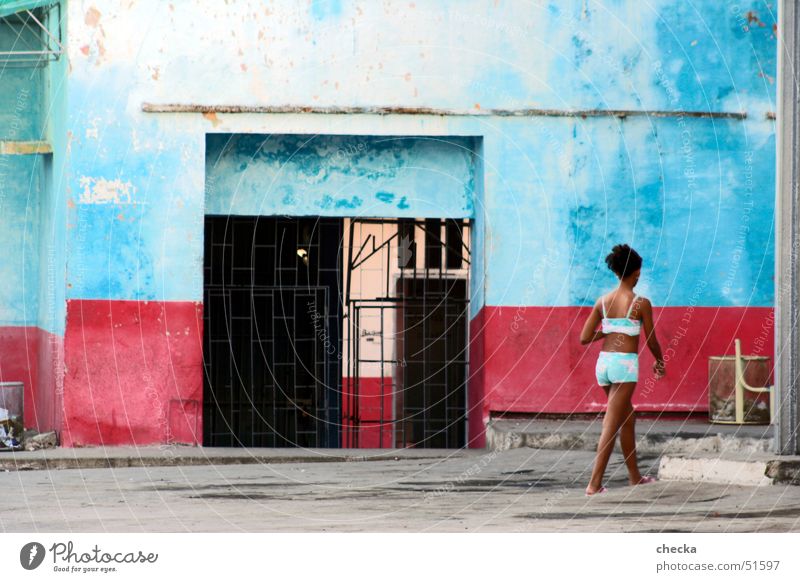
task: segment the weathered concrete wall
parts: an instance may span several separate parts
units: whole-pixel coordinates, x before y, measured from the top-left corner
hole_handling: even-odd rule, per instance
[[[205,213],[221,215],[265,215],[394,217],[471,218],[474,214],[476,151],[475,141],[467,138],[444,138],[292,135],[286,136],[211,134],[207,141]]]
[[[38,315],[38,247],[39,209],[42,186],[42,161],[37,155],[0,155],[0,248],[3,248],[4,258],[0,265],[0,279],[4,280],[0,288],[0,325],[26,326],[36,324]],[[3,68],[0,86],[0,140],[19,141],[40,140],[43,132],[41,111],[44,99],[41,70],[33,66],[8,67]],[[18,45],[30,46],[36,40],[18,19],[0,19],[0,51],[19,50]]]
[[[82,24],[74,33],[74,101],[87,106],[73,112],[81,131],[74,132],[78,168],[91,165],[91,173],[75,175],[78,202],[86,204],[87,222],[102,229],[75,248],[82,267],[91,270],[91,257],[82,257],[83,247],[92,249],[107,237],[127,237],[128,226],[108,211],[87,208],[108,203],[148,206],[148,188],[165,188],[171,195],[157,199],[160,210],[182,201],[203,180],[192,156],[204,131],[244,125],[251,131],[276,126],[260,117],[230,120],[223,115],[159,117],[140,113],[141,102],[318,106],[385,105],[471,109],[537,107],[561,109],[654,109],[747,112],[747,122],[684,118],[493,119],[490,124],[456,116],[434,124],[430,118],[400,118],[394,126],[426,128],[419,133],[460,134],[478,127],[490,142],[485,151],[490,197],[487,230],[505,234],[503,248],[489,243],[488,259],[499,276],[488,280],[489,304],[580,304],[596,294],[597,266],[610,241],[625,238],[642,248],[654,270],[647,289],[659,303],[684,304],[692,294],[675,289],[674,280],[706,271],[728,274],[735,246],[729,243],[748,202],[755,204],[747,246],[764,250],[771,221],[769,188],[754,186],[753,176],[770,175],[773,153],[772,123],[763,116],[773,108],[774,37],[768,14],[752,13],[748,31],[741,30],[744,7],[712,3],[693,16],[682,3],[662,2],[651,15],[623,3],[589,9],[545,6],[532,10],[425,3],[418,13],[404,4],[382,8],[354,3],[326,3],[323,11],[288,4],[280,9],[262,9],[258,3],[216,8],[201,15],[187,7],[110,5],[105,15],[86,6],[74,16]],[[758,266],[769,263],[769,255],[739,258],[729,284],[709,288],[703,304],[741,304],[754,280],[754,300],[760,305],[770,304],[771,280]],[[164,225],[154,216],[142,224],[138,295],[156,297],[147,287],[151,272],[169,298],[169,282],[159,277],[165,256],[150,246]],[[434,26],[451,31],[449,50],[430,50],[422,55],[386,48],[391,38],[418,46]],[[544,256],[569,282],[562,290],[542,281],[530,286],[525,274],[534,272]],[[295,134],[308,128],[340,133],[352,120],[338,116],[318,122],[298,115],[292,119]],[[360,72],[374,61],[393,71],[402,64],[412,76]],[[128,22],[139,22],[146,36],[136,48],[122,27]],[[510,63],[468,57],[468,50],[515,55]],[[189,236],[197,226],[168,211],[174,229]],[[108,283],[129,295],[127,266]],[[75,295],[104,293],[92,276]],[[683,252],[710,237],[713,244],[708,254]],[[359,26],[372,17],[392,20],[393,26]],[[381,120],[364,120],[374,133],[385,134]],[[117,178],[116,154],[124,155],[126,172]],[[696,216],[698,209],[710,207],[711,221]],[[579,227],[565,241],[563,231],[574,223]],[[113,234],[104,217],[120,221]],[[176,173],[190,183],[170,183]],[[417,96],[400,90],[410,82]],[[351,53],[354,37],[360,50],[354,58]],[[189,40],[199,29],[202,43]],[[749,62],[733,59],[746,51]]]
[[[41,215],[39,234],[39,327],[38,388],[36,392],[36,427],[42,430],[61,429],[63,421],[64,355],[64,338],[66,319],[67,180],[69,152],[67,145],[67,81],[69,64],[66,54],[50,61],[44,71],[44,137],[52,146],[53,154],[44,158],[44,175],[45,185],[42,192]],[[59,38],[68,39],[66,9],[63,5],[56,5],[48,11],[45,23],[53,34],[60,33]]]
[[[596,410],[603,395],[590,387],[593,353],[576,344],[586,305],[615,281],[601,263],[612,244],[626,239],[645,255],[642,289],[660,307],[658,327],[663,343],[674,342],[670,376],[639,397],[641,406],[680,411],[703,410],[705,357],[727,350],[735,334],[744,338],[745,350],[771,354],[772,271],[774,124],[766,115],[773,110],[776,49],[774,8],[768,3],[661,0],[647,4],[623,1],[597,3],[373,2],[341,1],[263,3],[251,0],[225,4],[138,2],[70,3],[69,127],[71,134],[67,291],[70,304],[66,337],[80,338],[83,329],[103,329],[109,343],[98,342],[89,367],[78,344],[67,346],[67,389],[75,398],[67,414],[80,415],[106,391],[122,395],[142,389],[132,378],[114,376],[114,360],[125,359],[161,382],[152,392],[192,401],[198,391],[159,373],[171,365],[171,326],[144,326],[132,316],[118,326],[110,316],[122,301],[134,314],[140,301],[165,303],[193,322],[202,287],[202,223],[206,201],[206,133],[392,136],[468,136],[480,139],[473,211],[476,223],[473,308],[473,434],[491,411],[560,412]],[[214,106],[296,106],[297,113],[143,113],[142,103]],[[128,423],[134,433],[152,421],[150,410],[123,410],[111,404],[96,413],[98,423]],[[370,107],[431,108],[457,115],[368,115]],[[304,115],[303,107],[365,107],[360,115]],[[200,366],[201,329],[190,328],[195,356],[180,359],[182,366]],[[745,118],[696,117],[679,111],[745,114]],[[110,310],[82,310],[83,301],[112,301]],[[155,360],[142,348],[150,342],[167,342]],[[71,374],[76,368],[101,388],[91,391]],[[557,110],[546,114],[504,115],[530,108]],[[632,110],[628,116],[596,115],[596,110]],[[167,400],[158,398],[158,418],[168,418]],[[95,442],[97,437],[75,432],[71,442]],[[154,437],[163,441],[171,429],[165,420]],[[587,110],[586,117],[562,115],[564,110]],[[673,112],[649,117],[649,110]]]
[[[47,332],[42,329],[39,317],[40,252],[39,235],[43,213],[43,197],[46,187],[45,158],[37,155],[0,155],[0,248],[3,254],[0,263],[0,381],[19,381],[24,383],[25,425],[43,428],[53,426],[39,420],[36,393],[41,383],[39,365],[39,347]],[[46,100],[43,67],[5,63],[0,68],[0,141],[34,141],[43,139],[45,132],[43,111]],[[39,45],[34,31],[19,18],[0,19],[0,51],[29,50]]]

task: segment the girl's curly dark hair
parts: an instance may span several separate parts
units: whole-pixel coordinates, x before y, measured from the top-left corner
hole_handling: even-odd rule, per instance
[[[642,258],[636,251],[626,244],[617,244],[607,256],[605,261],[609,269],[613,271],[618,277],[623,278],[640,269],[642,265]]]

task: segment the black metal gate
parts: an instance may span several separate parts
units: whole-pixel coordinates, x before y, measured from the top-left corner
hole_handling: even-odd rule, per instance
[[[247,217],[206,217],[204,288],[204,364],[205,368],[204,439],[205,446],[312,447],[338,447],[340,443],[341,316],[340,291],[342,219]]]
[[[349,221],[345,302],[348,317],[347,362],[343,409],[343,444],[350,447],[379,446],[438,448],[460,448],[466,445],[466,403],[469,283],[469,222],[464,220],[360,219]],[[358,283],[366,279],[369,285]]]

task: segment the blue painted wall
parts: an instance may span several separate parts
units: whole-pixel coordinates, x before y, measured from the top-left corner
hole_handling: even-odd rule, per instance
[[[39,266],[39,239],[40,209],[44,175],[42,158],[38,156],[0,155],[0,248],[3,252],[0,265],[0,325],[22,326],[36,325],[38,320]],[[0,66],[0,140],[19,141],[40,140],[43,134],[42,113],[44,94],[42,67],[12,65]],[[37,40],[32,31],[15,18],[0,19],[0,51],[22,50],[37,46]]]
[[[35,158],[19,156],[0,156],[0,246],[3,250],[3,258],[0,262],[0,276],[2,280],[0,287],[0,325],[36,325],[38,316],[38,256],[39,198],[41,190],[41,164],[35,164]]]
[[[41,197],[39,235],[39,306],[38,327],[62,337],[65,330],[66,306],[67,192],[68,174],[67,105],[67,84],[69,63],[65,55],[58,59],[50,61],[43,74],[43,136],[52,144],[53,154],[42,158],[44,181]],[[57,5],[47,12],[47,26],[50,31],[61,30],[61,38],[67,39],[67,19],[63,5]]]
[[[66,299],[199,300],[202,296],[202,265],[204,154],[205,134],[180,124],[125,111],[125,101],[135,89],[135,78],[120,66],[108,70],[71,72],[67,84],[68,101],[67,122],[69,155],[66,182]]]
[[[327,216],[472,218],[474,214],[475,166],[475,140],[463,138],[385,136],[381,137],[357,136],[283,135],[279,136],[212,134],[207,138],[205,213],[210,214]]]
[[[645,258],[641,290],[660,305],[686,305],[699,285],[703,293],[694,299],[701,305],[771,305],[773,288],[773,225],[775,141],[770,122],[636,117],[623,120],[612,118],[577,120],[552,119],[541,122],[541,132],[531,132],[521,125],[503,122],[505,142],[486,141],[498,147],[492,154],[510,166],[526,168],[528,172],[508,173],[487,185],[487,227],[490,243],[486,260],[491,272],[504,276],[488,277],[487,302],[492,305],[587,305],[617,281],[604,264],[604,257],[617,242],[630,242]]]
[[[412,188],[424,194],[412,216],[442,204],[435,197],[430,166],[420,171],[427,179],[404,183],[393,178],[351,194],[347,180],[368,183],[345,166],[329,163],[339,138],[323,138],[281,170],[291,138],[272,138],[253,161],[250,156],[261,137],[242,138],[233,154],[217,158],[226,137],[207,134],[396,136],[480,138],[480,174],[471,199],[448,197],[447,212],[466,212],[484,226],[475,236],[484,241],[483,271],[473,274],[482,284],[472,305],[584,305],[615,281],[601,261],[612,245],[624,240],[638,248],[646,258],[642,289],[661,305],[772,305],[774,124],[766,115],[774,110],[776,66],[775,5],[770,2],[685,2],[681,0],[529,3],[449,2],[275,2],[267,14],[261,1],[249,0],[212,6],[202,15],[181,4],[109,2],[89,16],[89,7],[71,3],[69,125],[72,134],[69,189],[67,297],[76,298],[199,300],[202,289],[202,214],[240,212],[355,215],[399,213],[395,200]],[[687,117],[536,117],[400,115],[375,116],[156,114],[141,112],[142,102],[250,105],[434,107],[481,114],[492,108],[680,110],[746,113],[745,121]],[[445,162],[463,194],[465,158],[443,159],[426,150],[421,159]],[[395,149],[405,165],[429,144]],[[384,160],[361,157],[367,169]],[[389,203],[375,197],[382,191],[395,195]]]

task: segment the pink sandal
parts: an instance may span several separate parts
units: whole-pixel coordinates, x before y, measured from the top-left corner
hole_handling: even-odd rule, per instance
[[[647,484],[649,484],[657,482],[657,478],[650,476],[643,476],[636,485]]]
[[[596,495],[605,493],[609,490],[604,486],[600,486],[602,487],[593,493],[589,493],[587,489],[587,491],[585,491],[585,496],[588,497]]]

